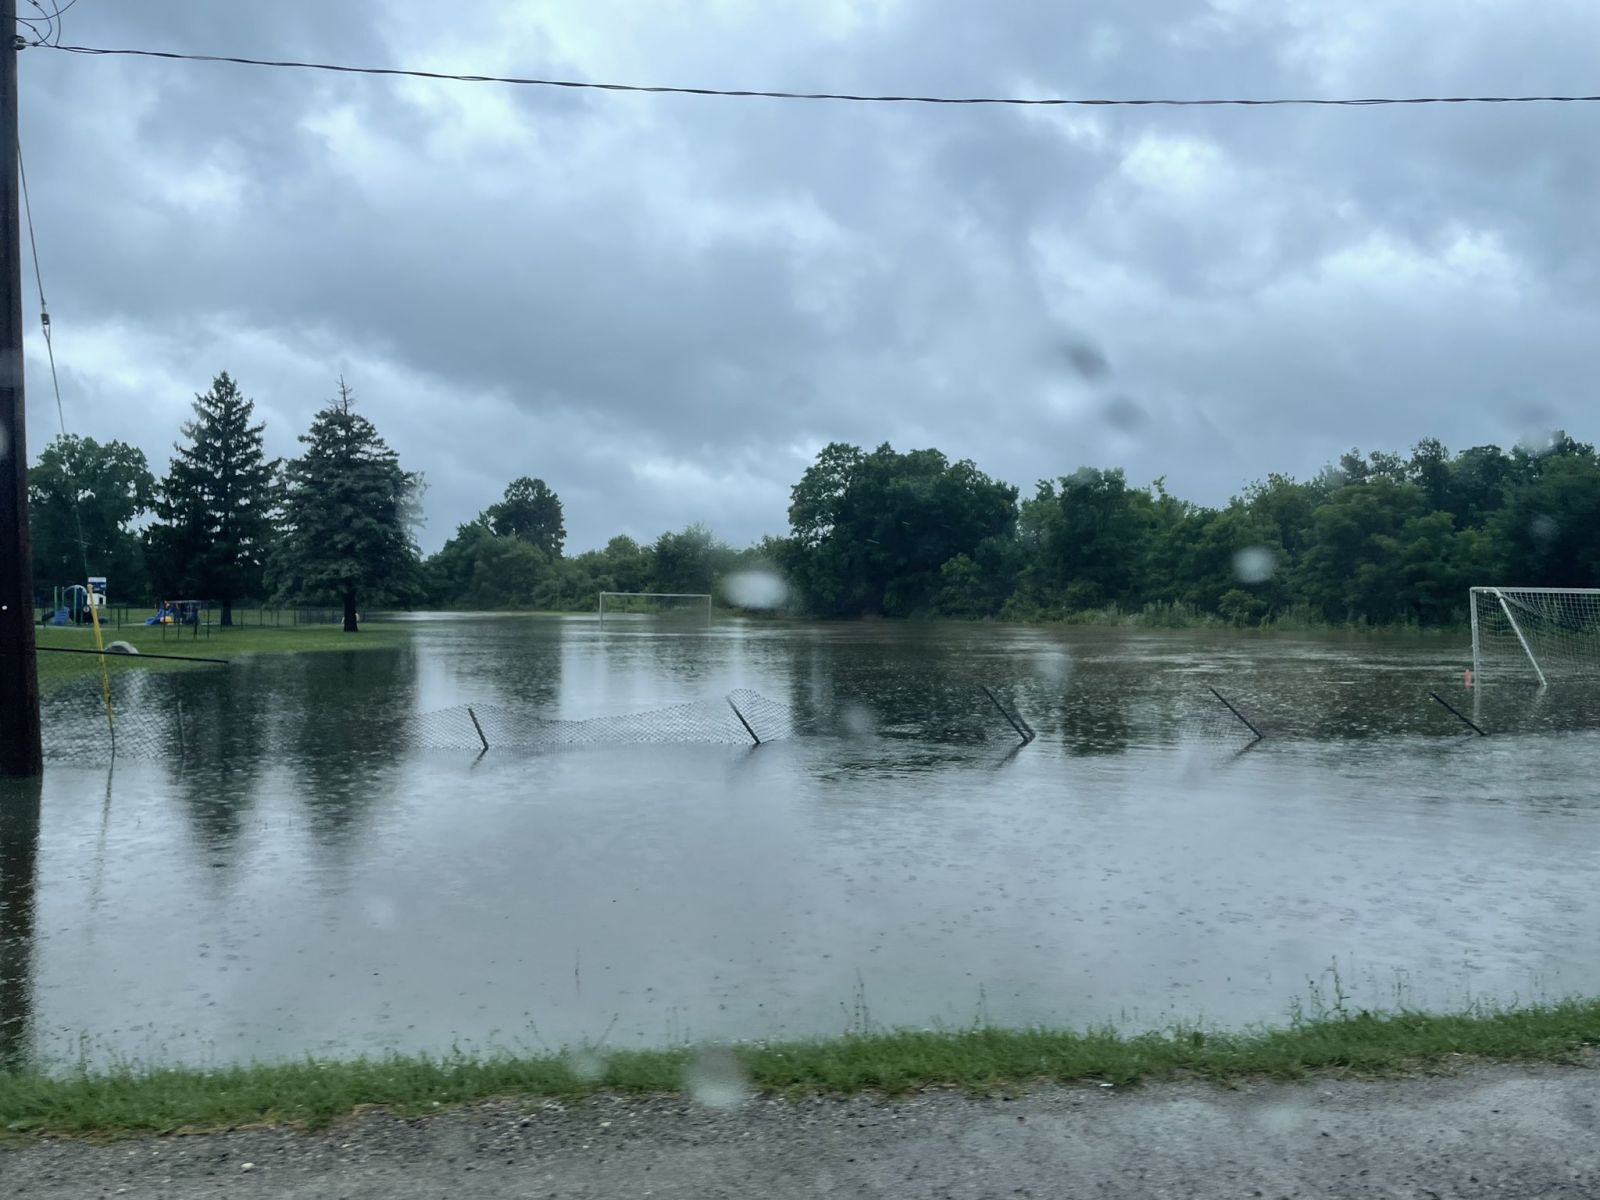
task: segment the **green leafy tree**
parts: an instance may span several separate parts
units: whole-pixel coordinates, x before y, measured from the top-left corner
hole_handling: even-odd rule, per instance
[[[1171,534],[1182,542],[1173,570],[1179,585],[1162,598],[1176,599],[1205,612],[1214,612],[1238,624],[1254,623],[1289,599],[1284,580],[1287,555],[1279,540],[1279,529],[1239,498],[1220,510],[1196,509]]]
[[[717,579],[727,568],[731,555],[730,549],[715,538],[703,524],[694,524],[681,531],[663,533],[650,549],[651,571],[648,590],[662,592],[693,593],[713,593]]]
[[[607,584],[605,590],[622,591],[646,591],[653,572],[652,549],[639,545],[634,539],[625,535],[619,535],[609,539],[596,564],[598,574],[603,574]]]
[[[480,547],[496,537],[481,514],[476,520],[458,526],[457,531],[438,552],[428,558],[423,567],[424,591],[429,603],[448,607],[467,603],[467,597],[473,586]]]
[[[1456,529],[1451,514],[1442,510],[1407,518],[1397,535],[1377,537],[1379,551],[1391,556],[1395,564],[1399,614],[1420,624],[1443,624],[1467,617],[1468,591],[1481,575],[1484,538],[1478,531]]]
[[[535,606],[537,594],[551,575],[551,561],[542,550],[519,537],[492,536],[476,544],[473,565],[473,576],[465,597],[473,608],[484,609],[523,608]]]
[[[488,509],[484,515],[489,527],[499,536],[520,538],[542,551],[547,558],[553,560],[561,557],[566,536],[561,500],[542,480],[522,476],[508,486],[501,501]]]
[[[836,442],[824,448],[791,493],[791,539],[781,550],[784,565],[814,607],[823,613],[905,615],[933,607],[945,583],[943,565],[963,553],[975,559],[986,539],[1009,538],[1016,524],[1016,489],[987,477],[967,459],[953,463],[935,449],[897,453],[888,443],[868,454],[855,447]]]
[[[90,438],[63,434],[46,445],[28,475],[30,525],[33,547],[33,575],[40,588],[83,582],[84,573],[106,575],[109,588],[118,596],[146,598],[148,586],[144,549],[132,523],[151,508],[156,487],[143,452],[118,440],[101,444]]]
[[[1564,431],[1556,430],[1541,444],[1517,444],[1510,452],[1510,482],[1516,486],[1537,481],[1550,465],[1569,459],[1591,462],[1596,458],[1593,445],[1578,442]]]
[[[1313,513],[1310,542],[1297,575],[1303,597],[1330,621],[1391,621],[1406,615],[1396,538],[1410,518],[1422,515],[1423,502],[1420,491],[1412,484],[1398,484],[1380,475],[1367,483],[1350,485],[1336,491]]]
[[[1024,585],[1041,605],[1069,610],[1091,609],[1105,604],[1134,602],[1138,597],[1137,585],[1152,526],[1148,507],[1126,484],[1123,471],[1084,468],[1055,482],[1041,481],[1033,498],[1023,504],[1023,522],[1034,530],[1039,548],[1024,575]]]
[[[1290,476],[1274,473],[1247,488],[1242,498],[1252,520],[1272,530],[1271,544],[1280,547],[1288,564],[1297,562],[1309,539],[1312,516],[1317,506],[1335,490],[1327,475],[1316,481],[1301,483]]]
[[[1510,457],[1500,448],[1492,445],[1471,448],[1458,454],[1449,464],[1449,478],[1446,503],[1437,507],[1451,512],[1458,526],[1464,528],[1482,528],[1503,505],[1506,491],[1512,480],[1514,465]]]
[[[149,543],[155,553],[157,582],[165,594],[180,592],[221,601],[221,625],[231,625],[234,600],[261,593],[264,569],[274,535],[273,508],[278,462],[265,458],[262,423],[252,424],[253,402],[244,396],[226,371],[216,376],[209,391],[194,398],[194,418],[182,426],[188,445],[178,444],[155,506],[161,523],[150,531]]]
[[[944,563],[940,570],[940,586],[935,598],[934,606],[939,615],[964,618],[974,618],[986,615],[992,611],[992,599],[982,571],[974,560],[965,554],[959,554]]]
[[[1587,455],[1569,452],[1540,465],[1537,475],[1511,489],[1506,502],[1491,522],[1489,533],[1496,572],[1495,582],[1522,586],[1595,587],[1600,580],[1600,467],[1591,450]]]
[[[1451,507],[1453,475],[1449,452],[1438,438],[1424,438],[1415,445],[1406,468],[1406,479],[1419,488],[1429,511],[1449,511]]]
[[[419,519],[417,505],[422,484],[420,475],[406,472],[371,422],[353,410],[353,395],[341,377],[338,399],[315,415],[310,431],[300,438],[305,452],[284,467],[283,534],[272,565],[280,594],[302,600],[338,598],[343,607],[345,632],[357,632],[357,598],[391,595],[413,585],[419,555],[412,532]]]

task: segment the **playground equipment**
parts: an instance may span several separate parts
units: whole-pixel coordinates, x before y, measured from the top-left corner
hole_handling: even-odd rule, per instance
[[[199,622],[201,609],[205,601],[185,600],[165,601],[158,601],[156,613],[144,622],[147,626],[168,625],[195,625]]]
[[[53,607],[53,614],[46,623],[52,626],[66,626],[79,621],[87,606],[87,589],[81,585],[74,584],[67,587],[58,587],[54,588]]]
[[[86,587],[83,583],[54,587],[50,614],[43,623],[53,626],[90,623],[93,614],[99,616],[101,623],[105,623],[107,608],[107,577],[89,577]]]

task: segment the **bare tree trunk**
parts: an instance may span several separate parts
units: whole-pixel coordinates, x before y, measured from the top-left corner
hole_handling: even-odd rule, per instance
[[[233,626],[232,598],[224,597],[221,601],[221,610],[220,625],[224,627],[229,627]]]
[[[356,608],[356,594],[353,588],[343,592],[343,631],[353,633],[358,631]]]

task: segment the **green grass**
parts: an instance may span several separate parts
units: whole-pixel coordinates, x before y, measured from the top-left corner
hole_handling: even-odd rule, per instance
[[[213,625],[209,638],[203,628],[196,639],[191,628],[168,627],[164,638],[160,627],[125,625],[120,629],[105,627],[102,631],[103,641],[124,640],[144,654],[234,659],[245,655],[314,652],[390,647],[404,643],[412,636],[409,627],[393,623],[380,622],[364,625],[354,636],[333,625],[237,626],[225,629]],[[42,627],[35,630],[36,642],[40,647],[91,649],[95,646],[92,628],[75,627]],[[41,679],[74,676],[98,670],[94,656],[50,654],[39,655]],[[187,669],[184,664],[157,660],[134,664],[112,660],[118,669],[160,670]]]
[[[1120,1084],[1187,1076],[1222,1082],[1251,1078],[1296,1079],[1317,1075],[1378,1076],[1441,1069],[1482,1061],[1579,1062],[1600,1039],[1600,1001],[1569,1001],[1550,1005],[1449,1015],[1364,1013],[1296,1020],[1286,1028],[1226,1034],[1191,1028],[1127,1037],[1107,1028],[1084,1033],[979,1029],[963,1032],[903,1032],[855,1035],[831,1041],[739,1046],[735,1049],[754,1088],[769,1093],[901,1093],[930,1086],[981,1090],[1040,1082],[1100,1081]],[[104,1072],[0,1074],[0,1131],[88,1136],[122,1136],[277,1123],[315,1129],[370,1105],[409,1115],[492,1098],[580,1097],[598,1091],[644,1094],[681,1093],[690,1050],[619,1051],[597,1058],[598,1078],[580,1077],[562,1056],[528,1057],[409,1056],[204,1069],[129,1066]]]

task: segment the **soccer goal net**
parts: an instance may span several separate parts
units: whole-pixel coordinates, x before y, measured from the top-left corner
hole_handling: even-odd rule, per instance
[[[601,591],[598,598],[598,612],[600,625],[624,619],[635,623],[646,621],[654,626],[663,624],[677,627],[702,628],[710,624],[712,617],[712,594],[652,593]]]
[[[1600,589],[1564,589],[1501,587],[1475,587],[1470,590],[1474,679],[1523,678],[1543,684],[1561,678],[1600,678]]]

